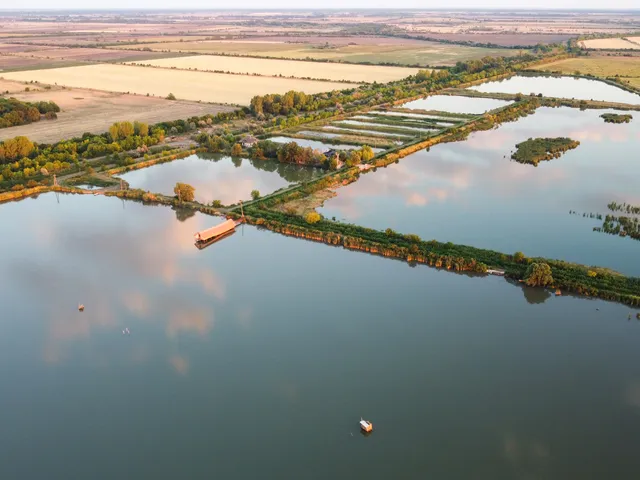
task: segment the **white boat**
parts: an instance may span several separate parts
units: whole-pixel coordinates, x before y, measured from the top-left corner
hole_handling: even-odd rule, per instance
[[[373,426],[372,423],[361,418],[360,422],[360,426],[361,430],[367,433],[372,431],[373,430]]]

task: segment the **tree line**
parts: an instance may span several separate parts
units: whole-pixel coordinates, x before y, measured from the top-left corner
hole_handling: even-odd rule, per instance
[[[61,111],[57,103],[44,101],[36,102],[25,102],[12,98],[4,98],[0,97],[0,128],[6,128],[14,126],[23,125],[39,121],[43,116],[48,119],[53,119],[57,118],[57,112]]]

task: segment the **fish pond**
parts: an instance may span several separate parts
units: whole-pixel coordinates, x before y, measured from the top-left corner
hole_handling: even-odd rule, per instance
[[[253,190],[257,190],[263,195],[296,183],[308,181],[324,172],[319,169],[282,163],[272,160],[257,160],[213,154],[199,154],[133,171],[120,175],[131,187],[172,196],[176,182],[186,183],[195,187],[195,199],[207,204],[214,200],[219,200],[226,205],[249,199]]]
[[[593,100],[633,104],[640,104],[640,95],[629,92],[617,87],[600,81],[582,78],[566,77],[531,76],[517,76],[502,80],[489,82],[469,88],[473,90],[488,93],[507,93],[514,94],[521,93],[527,95],[531,93],[552,97],[585,100]]]
[[[640,206],[640,163],[637,153],[640,149],[640,121],[627,124],[607,124],[599,117],[604,111],[563,108],[540,108],[532,115],[493,130],[472,133],[467,141],[435,145],[430,151],[419,151],[386,168],[365,174],[356,182],[338,189],[336,197],[329,199],[319,211],[325,216],[378,229],[390,228],[403,233],[415,233],[425,239],[435,239],[511,253],[522,251],[528,256],[540,256],[612,268],[628,274],[640,275],[640,262],[632,261],[640,252],[640,241],[593,232],[594,227],[602,226],[603,220],[596,217],[608,214],[607,205],[612,201]],[[516,163],[510,158],[516,144],[535,137],[568,137],[581,143],[557,159],[540,163],[538,167]]]
[[[465,114],[482,114],[488,111],[505,106],[513,102],[488,98],[467,97],[461,96],[437,95],[432,95],[425,98],[412,101],[398,106],[398,107],[419,110],[433,110],[452,113]]]
[[[320,152],[324,152],[328,150],[349,150],[362,148],[356,145],[340,144],[335,144],[324,142],[317,140],[294,138],[281,136],[269,137],[268,140],[278,143],[285,143],[294,142],[301,146],[319,150]],[[372,148],[372,150],[376,152],[382,151],[385,149],[377,148]],[[327,136],[326,138],[331,138]]]
[[[439,478],[453,479],[574,478],[636,478],[640,463],[636,447],[640,441],[640,324],[623,305],[566,296],[554,297],[550,292],[510,284],[502,278],[460,275],[278,235],[248,226],[202,251],[194,247],[192,233],[220,221],[216,218],[100,196],[50,194],[0,206],[2,260],[0,264],[0,417],[1,479],[151,479],[272,478],[340,479]],[[357,431],[361,416],[373,422],[374,432],[366,438]]]

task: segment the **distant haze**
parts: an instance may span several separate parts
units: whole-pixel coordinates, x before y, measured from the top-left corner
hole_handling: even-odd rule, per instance
[[[276,0],[268,3],[268,9],[319,9],[334,8],[338,9],[361,8],[373,8],[396,9],[407,8],[432,9],[458,8],[479,9],[505,8],[530,9],[638,9],[640,6],[636,0],[612,0],[605,3],[601,1],[591,0],[531,0],[515,3],[511,0],[491,0],[487,1],[461,0],[452,0],[445,3],[420,0],[333,0],[313,1],[303,4],[298,0]],[[151,0],[139,0],[133,3],[128,0],[111,0],[103,9],[178,9],[182,10],[191,8],[206,9],[215,9],[230,8],[228,3],[206,0],[163,1]],[[50,0],[24,0],[18,4],[14,4],[16,9],[90,9],[100,8],[95,5],[89,6],[86,2],[78,0],[61,0],[54,2]],[[265,9],[265,3],[260,0],[238,0],[232,3],[232,9]],[[3,8],[9,8],[8,4]]]

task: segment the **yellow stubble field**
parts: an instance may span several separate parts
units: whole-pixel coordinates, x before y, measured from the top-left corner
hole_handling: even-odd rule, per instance
[[[419,72],[416,68],[376,66],[283,60],[251,58],[214,55],[199,55],[192,56],[135,62],[162,67],[174,67],[180,69],[192,69],[249,74],[319,79],[335,81],[364,82],[375,82],[386,83],[404,78]]]
[[[284,93],[291,90],[302,91],[309,94],[349,88],[356,84],[270,77],[223,74],[122,65],[98,64],[83,66],[4,73],[3,77],[8,80],[27,81],[35,81],[46,84],[127,93],[164,97],[171,93],[178,99],[240,105],[248,105],[253,96],[271,93]]]

